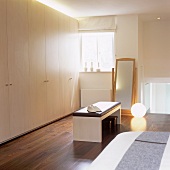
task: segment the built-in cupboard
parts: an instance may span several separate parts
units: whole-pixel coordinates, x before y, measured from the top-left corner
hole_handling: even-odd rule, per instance
[[[27,132],[33,129],[60,118],[66,116],[79,107],[79,86],[78,82],[79,62],[79,41],[77,31],[78,26],[77,21],[67,16],[41,4],[35,1],[25,0],[1,0],[0,3],[0,80],[0,143]]]

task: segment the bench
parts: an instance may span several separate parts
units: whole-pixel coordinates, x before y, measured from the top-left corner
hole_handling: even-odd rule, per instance
[[[121,103],[119,102],[98,102],[92,105],[99,107],[97,108],[100,108],[101,112],[88,112],[86,107],[76,111],[73,114],[73,140],[75,141],[79,141],[98,142],[102,142],[102,120],[103,120],[111,115],[113,116],[117,116],[117,124],[121,124]]]

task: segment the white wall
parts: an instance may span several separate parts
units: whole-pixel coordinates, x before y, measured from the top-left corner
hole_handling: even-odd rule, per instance
[[[117,29],[115,34],[115,38],[116,58],[120,58],[127,57],[136,59],[136,64],[138,76],[138,102],[147,100],[147,96],[143,96],[143,92],[147,91],[144,86],[144,83],[151,82],[170,82],[170,73],[169,69],[170,57],[170,21],[151,21],[143,22],[139,20],[137,15],[123,15],[116,17],[116,21]],[[149,108],[148,104],[146,108]],[[102,80],[105,81],[105,78]]]
[[[136,60],[136,66],[137,68],[138,52],[138,16],[136,15],[122,15],[116,17],[116,22],[117,28],[115,34],[115,48],[116,58],[135,58]],[[93,79],[94,75],[95,77],[99,74],[93,73],[89,73],[82,74],[81,72],[80,77],[80,81],[81,83],[80,88],[82,89],[86,88],[84,87],[85,85],[87,89],[88,88],[92,88],[93,87],[97,88],[101,87],[106,89],[110,88],[110,90],[112,85],[111,78],[111,73],[110,73],[105,74],[99,73],[102,74],[102,77],[100,77],[102,81],[98,81],[101,83],[96,82],[98,83],[95,82],[97,78]],[[88,84],[84,82],[85,80],[86,78],[88,83]],[[109,79],[108,77],[109,75]]]
[[[144,75],[144,81],[147,83],[151,83],[151,93],[147,95],[147,91],[145,91],[145,102],[149,97],[150,99],[150,112],[155,113],[166,113],[170,112],[170,110],[168,107],[169,103],[169,97],[168,97],[170,92],[169,88],[169,84],[164,84],[170,82],[170,73],[169,69],[170,57],[170,21],[168,20],[157,20],[153,21],[148,21],[143,23],[143,47]]]
[[[110,72],[81,72],[80,75],[80,83],[81,89],[112,89],[112,73]]]
[[[138,102],[142,102],[143,104],[144,100],[144,74],[143,59],[143,22],[140,20],[139,19],[138,26],[138,56],[137,63],[138,67],[137,72],[137,81],[138,91],[137,95],[138,93],[137,99],[138,97]]]
[[[81,107],[84,107],[97,102],[102,101],[112,101],[113,94],[112,93],[112,73],[110,72],[81,72],[80,75],[80,79],[81,97]]]
[[[116,58],[124,58],[122,57],[131,58],[138,58],[138,16],[136,15],[123,15],[121,16],[117,16],[117,20],[116,18],[117,24],[117,28],[115,36],[116,56]]]
[[[162,77],[160,78],[165,78],[170,76],[169,66],[170,60],[170,21],[165,21],[157,20],[159,21],[149,22],[145,22],[144,25],[144,72],[145,78],[157,78]]]
[[[115,49],[116,57],[117,58],[134,58],[136,59],[135,64],[136,62],[136,66],[134,67],[138,68],[139,50],[139,26],[138,21],[139,23],[138,16],[139,15],[120,15],[122,16],[117,16],[116,23],[117,27],[115,37],[115,43],[116,51]],[[140,94],[138,91],[138,89],[141,90],[140,85],[141,87],[141,79],[138,79],[142,77],[141,76],[136,76],[136,86],[137,88],[136,93],[136,101],[140,101],[141,100],[140,98],[141,96],[138,97],[138,93]],[[136,74],[138,75],[140,72],[141,71],[137,69],[137,70]],[[142,51],[142,45],[140,45],[140,51]],[[141,30],[142,30],[142,26],[140,25]],[[142,34],[142,31],[141,32]]]
[[[144,27],[143,22],[139,20],[138,15],[122,15],[120,16],[116,16],[116,22],[117,28],[115,34],[115,50],[116,58],[134,58],[136,59],[137,77],[137,87],[136,102],[144,102],[144,100],[145,96],[143,96],[144,88],[144,66],[143,55],[144,57],[143,49],[145,48],[143,44],[145,44],[143,36],[144,36],[144,32],[143,31]],[[103,84],[106,84],[108,77],[103,77],[102,85]],[[102,84],[97,84],[95,82],[91,84],[93,84],[96,88]],[[92,74],[89,77],[90,81],[92,80],[92,82],[95,81],[91,79]],[[81,88],[83,88],[83,83],[81,83]]]

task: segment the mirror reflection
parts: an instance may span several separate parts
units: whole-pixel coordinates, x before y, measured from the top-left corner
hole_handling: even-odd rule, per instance
[[[126,110],[130,110],[131,107],[134,103],[134,86],[135,82],[134,81],[135,63],[135,59],[129,58],[125,58],[121,59],[117,59],[116,62],[115,80],[115,101],[120,101],[121,103],[122,109]]]

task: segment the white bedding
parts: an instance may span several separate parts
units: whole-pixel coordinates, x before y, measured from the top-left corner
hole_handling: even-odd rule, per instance
[[[88,169],[89,170],[114,170],[117,166],[119,162],[122,158],[124,154],[128,149],[134,141],[142,132],[125,132],[116,136],[114,140],[111,141],[108,145],[101,153],[92,163]],[[160,170],[170,170],[170,138],[169,138],[163,155],[160,167]]]

